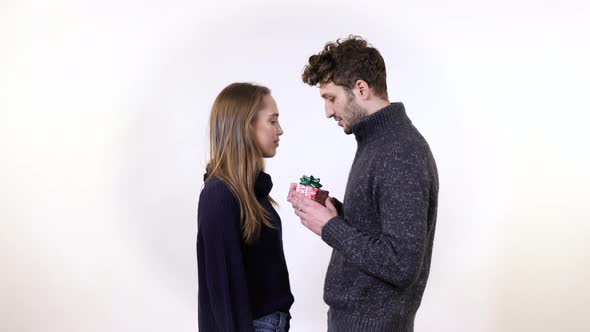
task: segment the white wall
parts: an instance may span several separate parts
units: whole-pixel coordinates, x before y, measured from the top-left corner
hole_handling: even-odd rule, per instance
[[[281,204],[285,248],[295,297],[293,331],[324,331],[326,306],[322,300],[323,279],[330,253],[328,246],[297,222],[285,199],[289,183],[303,173],[318,175],[335,196],[342,197],[356,142],[331,121],[326,121],[318,91],[301,83],[300,74],[308,56],[320,50],[324,43],[351,33],[363,35],[381,51],[387,62],[390,99],[404,102],[413,121],[429,141],[438,163],[441,184],[438,223],[430,280],[416,321],[416,331],[583,331],[590,325],[587,309],[590,304],[588,251],[590,237],[588,129],[590,57],[587,39],[590,17],[587,1],[499,1],[476,4],[472,1],[424,1],[410,5],[402,2],[300,1],[282,4],[266,1],[198,3],[194,1],[104,1],[0,2],[0,227],[0,331],[196,331],[196,204],[207,154],[206,122],[213,99],[224,86],[235,81],[253,81],[269,86],[277,100],[285,133],[277,156],[266,164],[275,184],[272,194]]]

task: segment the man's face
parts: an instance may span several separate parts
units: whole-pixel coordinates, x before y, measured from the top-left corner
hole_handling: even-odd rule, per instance
[[[325,102],[325,110],[327,118],[334,118],[337,122],[339,126],[343,127],[344,131],[347,135],[352,133],[352,126],[368,115],[367,110],[359,105],[356,101],[356,96],[351,92],[349,92],[343,87],[331,82],[320,87],[320,93]]]

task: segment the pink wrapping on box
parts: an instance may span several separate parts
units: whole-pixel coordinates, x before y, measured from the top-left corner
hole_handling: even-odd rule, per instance
[[[325,201],[328,196],[328,191],[313,187],[295,183],[291,183],[288,198],[292,198],[294,192],[298,192],[302,193],[307,197],[325,206]]]
[[[293,191],[294,191],[302,193],[307,197],[313,200],[315,200],[316,196],[317,193],[320,189],[307,186],[301,184],[291,183],[290,195]]]

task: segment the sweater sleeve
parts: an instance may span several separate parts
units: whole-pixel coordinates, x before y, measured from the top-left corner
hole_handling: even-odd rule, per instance
[[[200,305],[210,306],[213,317],[208,320],[214,320],[216,326],[212,326],[211,330],[223,332],[246,331],[254,331],[251,310],[241,247],[240,219],[239,206],[231,191],[221,181],[213,184],[203,192],[199,201],[199,211],[198,216],[199,230],[203,244],[205,276],[209,302]]]
[[[373,204],[377,204],[377,213],[381,227],[379,234],[368,234],[353,227],[354,222],[346,220],[341,216],[333,217],[324,227],[322,233],[322,239],[341,254],[351,263],[367,273],[400,288],[406,288],[412,285],[419,277],[428,240],[427,234],[428,230],[427,224],[430,181],[423,168],[416,164],[409,165],[392,166],[388,172],[381,172],[375,177]]]

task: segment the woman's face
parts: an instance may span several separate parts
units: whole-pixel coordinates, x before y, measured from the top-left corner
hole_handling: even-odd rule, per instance
[[[283,134],[283,131],[278,120],[279,112],[274,98],[268,93],[263,100],[264,108],[258,112],[258,113],[253,124],[253,128],[255,139],[263,154],[263,157],[268,158],[274,157],[279,144],[279,136]]]

